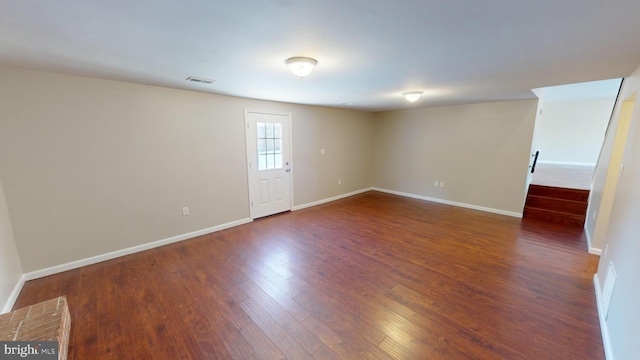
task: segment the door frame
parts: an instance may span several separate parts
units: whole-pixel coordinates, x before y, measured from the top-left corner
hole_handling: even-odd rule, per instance
[[[291,170],[289,173],[290,178],[289,185],[289,211],[293,210],[293,181],[294,177],[293,146],[293,117],[291,112],[287,112],[249,108],[244,108],[245,150],[246,155],[247,183],[248,200],[249,212],[249,216],[252,221],[256,218],[253,206],[251,206],[251,183],[252,179],[251,177],[250,160],[253,155],[249,150],[249,143],[250,139],[248,137],[249,123],[247,119],[249,114],[261,114],[283,116],[287,116],[289,119],[289,138],[284,140],[288,142],[289,167]]]

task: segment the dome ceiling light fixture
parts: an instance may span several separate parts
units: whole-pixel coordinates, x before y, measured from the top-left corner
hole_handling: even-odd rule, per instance
[[[406,100],[410,102],[414,102],[418,100],[423,93],[423,91],[409,91],[411,92],[406,92],[402,93]]]
[[[291,57],[284,62],[289,68],[293,74],[301,78],[305,77],[311,73],[318,62],[314,59],[306,57]]]

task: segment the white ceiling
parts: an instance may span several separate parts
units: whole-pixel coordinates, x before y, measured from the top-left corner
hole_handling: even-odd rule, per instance
[[[244,97],[336,107],[350,101],[352,108],[374,111],[499,100],[531,98],[533,88],[627,76],[640,65],[640,32],[638,28],[639,0],[483,0],[244,0],[226,1],[202,0],[0,0],[0,64],[40,69]],[[300,80],[288,72],[283,60],[293,56],[309,56],[320,62],[310,76]],[[409,104],[401,96],[401,92],[420,89],[426,93],[416,104]],[[215,79],[215,83],[208,85],[185,82],[187,76]]]

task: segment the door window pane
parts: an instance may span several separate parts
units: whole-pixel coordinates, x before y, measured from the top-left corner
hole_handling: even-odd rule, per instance
[[[275,167],[275,159],[273,155],[272,154],[268,154],[270,155],[267,155],[267,169],[274,169]]]
[[[258,168],[259,170],[263,170],[266,169],[267,165],[267,160],[266,162],[267,156],[265,155],[258,155]]]
[[[265,123],[257,123],[257,133],[258,139],[264,139],[265,137]]]
[[[281,169],[283,166],[282,141],[282,124],[278,123],[269,123],[257,122],[257,136],[258,158],[258,171],[277,169]]]
[[[266,123],[265,125],[266,133],[265,135],[267,139],[269,139],[274,138],[273,123]]]

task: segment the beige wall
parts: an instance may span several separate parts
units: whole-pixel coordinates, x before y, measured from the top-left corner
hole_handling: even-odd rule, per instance
[[[295,207],[375,186],[381,188],[521,214],[536,101],[513,101],[376,113],[370,113],[245,99],[60,74],[0,67],[0,166],[15,240],[24,271],[29,272],[249,218],[244,127],[244,109],[292,112],[293,126],[293,203]],[[181,216],[182,206],[190,206],[191,216]],[[434,180],[445,182],[445,188],[433,188]]]
[[[21,276],[23,271],[15,243],[2,183],[0,181],[0,306],[11,305],[9,300],[13,291]],[[0,314],[10,310],[9,308],[0,308]]]
[[[611,299],[608,318],[602,323],[606,336],[610,341],[604,343],[610,359],[636,359],[640,350],[638,335],[640,331],[640,308],[637,303],[640,298],[640,238],[640,189],[638,185],[640,181],[640,111],[636,103],[631,115],[631,119],[623,157],[624,170],[617,183],[610,217],[603,246],[608,249],[601,257],[596,281],[599,289],[603,289],[610,262],[615,268],[617,278]],[[619,117],[623,102],[635,96],[637,103],[640,90],[640,67],[632,76],[626,79],[617,104],[615,117]],[[610,129],[604,144],[611,142],[616,133]],[[606,168],[607,164],[598,164]]]
[[[249,218],[244,123],[244,108],[291,112],[293,119],[293,168],[294,206],[370,187],[372,166],[371,143],[372,115],[367,113],[253,100],[59,74],[0,67],[0,174],[3,180],[17,248],[25,271],[28,272]],[[190,206],[191,216],[181,216],[182,206]],[[327,155],[319,158],[319,146],[327,148]],[[337,185],[337,176],[343,178],[343,185]]]
[[[374,146],[374,186],[384,189],[521,214],[523,209],[530,148],[538,100],[525,100],[488,103],[384,112],[375,114],[376,128]],[[445,182],[445,188],[433,187],[435,180]]]
[[[609,226],[610,215],[613,203],[619,175],[619,171],[624,152],[633,110],[635,103],[634,99],[626,99],[618,104],[607,131],[607,136],[603,144],[601,153],[594,174],[585,224],[585,229],[589,243],[589,251],[596,254],[601,252],[606,241],[606,233]]]
[[[293,180],[294,201],[297,206],[371,187],[371,178],[373,163],[373,155],[371,151],[373,144],[373,115],[369,113],[325,108],[300,107],[293,115],[293,157],[295,169]],[[325,149],[325,154],[321,155],[321,149]],[[342,184],[337,184],[340,178]]]

